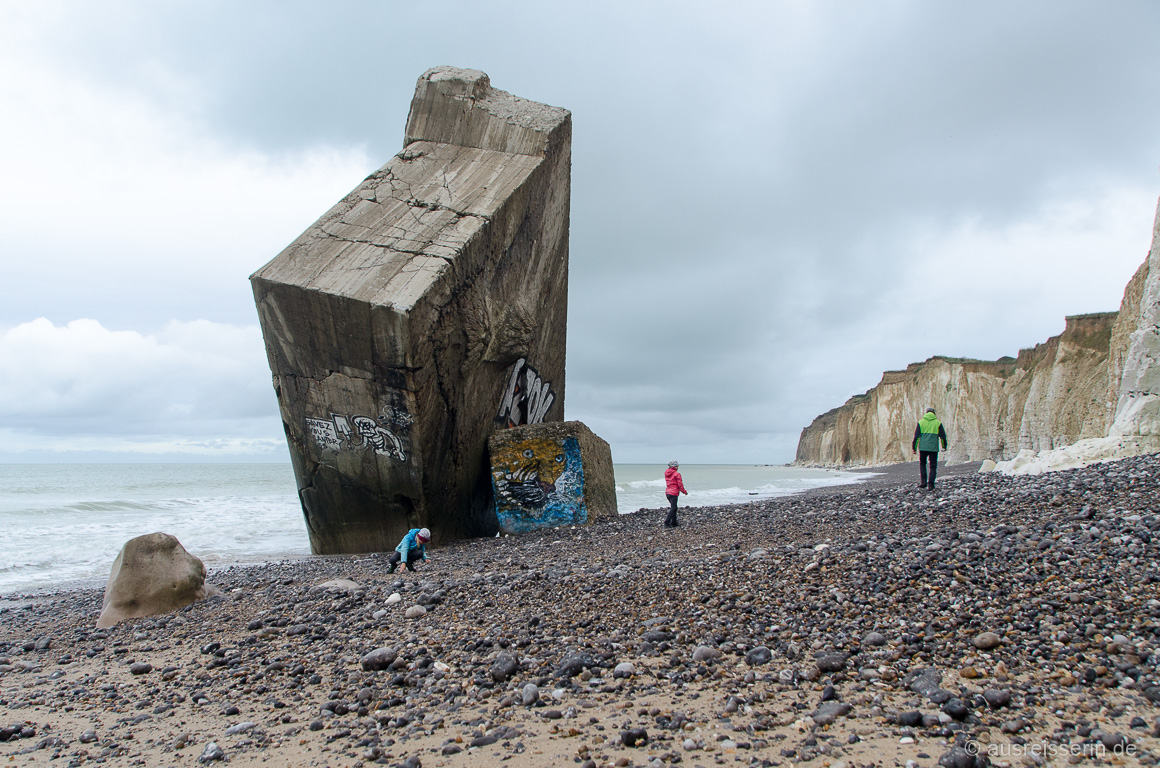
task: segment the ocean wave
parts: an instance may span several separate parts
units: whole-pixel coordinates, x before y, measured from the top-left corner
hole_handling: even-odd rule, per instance
[[[158,506],[157,502],[146,502],[122,500],[113,500],[111,501],[88,501],[69,504],[62,507],[66,511],[89,512],[115,512],[125,510],[153,510]]]
[[[617,490],[626,489],[653,488],[665,488],[666,482],[664,478],[658,479],[640,480],[621,483],[617,483]]]

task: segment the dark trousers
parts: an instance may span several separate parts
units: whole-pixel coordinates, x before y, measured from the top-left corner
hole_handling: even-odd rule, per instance
[[[672,494],[665,494],[671,505],[669,513],[664,522],[665,527],[678,527],[677,510],[678,495]]]
[[[421,558],[421,554],[418,548],[408,550],[408,559],[405,565],[409,571],[414,571],[413,563],[417,560]],[[390,565],[390,572],[393,572],[401,560],[401,554],[397,551],[393,551],[387,560]]]
[[[920,485],[933,489],[935,485],[935,481],[937,472],[938,456],[939,451],[919,451],[920,475]],[[929,483],[928,478],[927,464],[929,461]]]

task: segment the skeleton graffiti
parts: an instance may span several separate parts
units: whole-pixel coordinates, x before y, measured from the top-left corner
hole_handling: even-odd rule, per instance
[[[584,475],[578,441],[571,436],[561,440],[542,438],[524,440],[505,446],[490,457],[497,516],[501,530],[507,533],[521,533],[541,528],[587,523],[587,509],[584,497]]]
[[[358,449],[369,448],[377,454],[405,461],[407,457],[399,432],[405,432],[411,421],[410,415],[392,407],[385,409],[378,419],[363,415],[347,416],[333,413],[329,419],[306,418],[306,432],[321,450],[335,452],[346,449]]]
[[[362,446],[373,448],[376,453],[395,457],[400,460],[405,460],[406,457],[399,439],[392,431],[381,426],[372,418],[364,416],[356,416],[351,419],[357,432],[363,441]]]
[[[496,419],[497,425],[505,428],[526,424],[542,423],[548,411],[555,400],[555,394],[551,392],[550,383],[541,378],[537,371],[527,363],[525,359],[520,358],[513,366]]]

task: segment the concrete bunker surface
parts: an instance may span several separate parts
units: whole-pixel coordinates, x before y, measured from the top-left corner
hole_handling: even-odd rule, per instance
[[[488,472],[487,437],[496,428],[563,418],[566,335],[571,122],[569,112],[496,91],[482,72],[439,67],[420,77],[409,115],[404,149],[343,199],[251,279],[313,552],[323,554],[390,550],[410,527],[430,527],[436,541],[494,532],[498,528]]]

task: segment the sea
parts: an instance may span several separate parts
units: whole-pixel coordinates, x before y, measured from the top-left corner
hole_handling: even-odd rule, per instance
[[[124,542],[138,535],[160,531],[175,535],[185,548],[203,560],[208,569],[309,557],[309,543],[290,465],[277,463],[185,464],[60,464],[0,464],[0,597],[78,586],[103,586],[115,558]],[[796,493],[815,487],[858,482],[867,474],[771,465],[689,465],[680,468],[688,493],[679,500],[682,507],[741,503]],[[624,515],[667,507],[662,464],[619,464],[614,467],[618,509]]]

